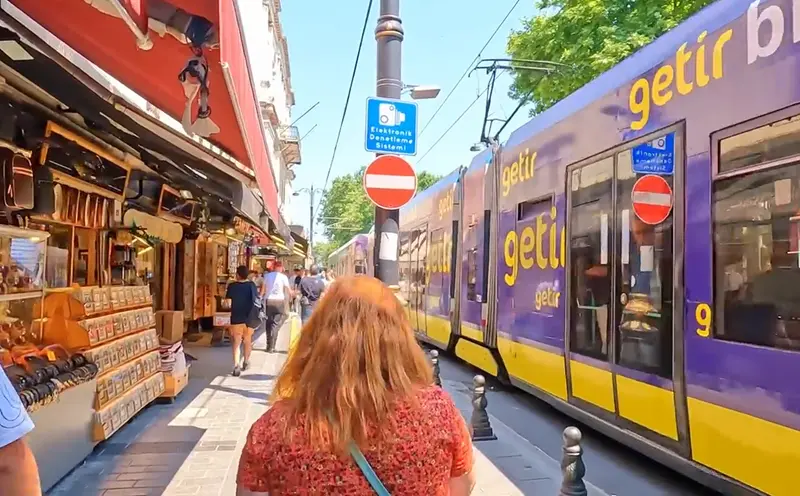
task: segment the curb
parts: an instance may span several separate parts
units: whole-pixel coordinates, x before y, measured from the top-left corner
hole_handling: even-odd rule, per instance
[[[560,461],[553,458],[519,434],[512,428],[490,413],[489,414],[491,425],[498,439],[494,441],[480,441],[474,444],[476,448],[493,443],[498,444],[504,444],[524,457],[525,461],[537,470],[547,474],[548,478],[558,486],[562,483],[562,476]],[[472,409],[470,388],[461,382],[442,379],[442,387],[452,398],[457,407],[468,423]],[[585,479],[585,482],[589,496],[611,496]]]

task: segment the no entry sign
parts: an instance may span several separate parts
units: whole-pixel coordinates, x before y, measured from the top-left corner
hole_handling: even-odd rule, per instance
[[[417,180],[415,172],[410,164],[401,157],[393,155],[383,155],[376,158],[366,169],[363,180],[364,189],[370,200],[379,207],[389,210],[395,210],[400,208],[411,200],[416,192]]]
[[[669,184],[663,177],[655,175],[647,175],[638,179],[633,187],[632,194],[632,207],[637,217],[643,222],[650,225],[656,225],[661,223],[666,220],[670,213],[672,208],[673,196],[672,188]]]

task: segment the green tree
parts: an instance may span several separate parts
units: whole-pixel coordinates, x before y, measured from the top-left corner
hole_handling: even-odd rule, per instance
[[[335,178],[324,195],[321,202],[318,216],[318,220],[324,227],[325,235],[333,247],[331,251],[341,246],[358,233],[367,233],[374,222],[374,206],[367,197],[362,186],[363,176],[366,166],[355,172]],[[441,178],[424,170],[418,174],[418,191],[423,191]]]
[[[532,102],[531,116],[542,112],[675,26],[700,9],[713,2],[713,0],[539,0],[536,5],[539,11],[533,18],[524,19],[522,30],[511,32],[506,48],[512,58],[556,62],[567,66],[547,76],[524,70],[515,71],[511,94],[514,99],[528,99]]]
[[[327,260],[328,256],[336,249],[336,245],[331,241],[326,241],[322,242],[314,243],[313,251],[314,257],[317,263],[324,265]]]

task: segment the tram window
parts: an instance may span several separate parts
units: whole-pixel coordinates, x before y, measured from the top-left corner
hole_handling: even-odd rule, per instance
[[[719,172],[726,172],[770,161],[782,159],[800,154],[800,116],[794,116],[732,136],[719,140]]]
[[[543,212],[549,211],[551,206],[555,204],[552,196],[535,200],[524,201],[518,204],[517,213],[517,221],[533,220],[535,217]]]
[[[608,330],[611,322],[610,301],[611,286],[610,235],[610,222],[613,205],[612,196],[613,156],[573,171],[570,177],[570,192],[572,209],[570,216],[570,243],[569,248],[571,280],[570,299],[570,348],[573,352],[606,360],[608,355]]]
[[[671,214],[663,221],[655,225],[648,224],[639,219],[632,209],[633,188],[638,179],[644,176],[633,171],[632,149],[617,154],[616,183],[617,187],[616,216],[618,228],[619,254],[615,255],[617,275],[617,295],[614,299],[617,303],[617,322],[615,328],[616,355],[617,363],[626,367],[667,377],[672,377],[673,307],[673,218]],[[673,175],[666,175],[662,178],[672,186]]]
[[[449,254],[450,258],[450,263],[449,265],[450,271],[454,270],[457,266],[457,250],[458,242],[453,240],[459,240],[459,226],[458,221],[453,221],[452,226],[452,238],[450,244],[451,253]],[[451,272],[450,277],[450,286],[449,293],[451,298],[455,298],[456,282],[455,274]]]
[[[472,249],[467,252],[467,298],[471,301],[477,301],[477,249]]]
[[[800,351],[800,292],[800,283],[800,162],[716,181],[713,187],[715,300],[715,334],[717,338],[763,346]]]
[[[429,235],[426,226],[420,232],[418,240],[418,247],[419,251],[418,256],[418,281],[420,291],[424,292],[429,280],[426,276],[426,269],[428,266],[428,253]]]
[[[409,242],[409,237],[408,233],[401,234],[398,254],[399,276],[399,285],[401,293],[408,300],[409,283],[410,271],[411,267],[410,263]]]

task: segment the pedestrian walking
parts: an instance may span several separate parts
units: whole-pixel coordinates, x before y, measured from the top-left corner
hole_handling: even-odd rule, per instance
[[[360,276],[338,278],[310,318],[276,381],[271,400],[272,407],[251,427],[240,459],[237,478],[239,494],[322,494],[467,496],[474,486],[472,447],[466,424],[448,394],[432,384],[431,367],[417,342],[403,307],[389,288],[375,278]]]
[[[42,494],[36,460],[25,439],[26,435],[33,430],[34,425],[7,376],[4,372],[0,372],[0,492],[5,496],[30,496]]]
[[[321,298],[326,288],[325,283],[318,277],[319,273],[319,268],[315,265],[310,268],[310,275],[302,278],[299,284],[299,290],[301,313],[301,318],[303,326],[310,319],[312,312]]]
[[[265,327],[267,339],[267,352],[271,353],[274,352],[277,336],[284,322],[288,316],[289,306],[291,299],[291,288],[289,280],[283,271],[283,267],[281,262],[275,262],[271,270],[265,278],[266,303],[265,310],[266,318]]]
[[[231,300],[231,313],[229,330],[233,348],[233,376],[239,376],[242,370],[246,370],[249,366],[249,361],[252,350],[252,341],[255,328],[259,325],[259,297],[256,285],[253,281],[248,280],[248,269],[243,265],[238,267],[236,272],[237,280],[229,285],[226,292],[226,298]],[[241,363],[240,348],[243,348],[243,360]]]
[[[293,299],[293,309],[298,315],[301,311],[301,304],[300,299],[301,299],[299,287],[302,279],[305,275],[305,271],[300,265],[296,265],[294,269],[294,275],[292,279]]]

